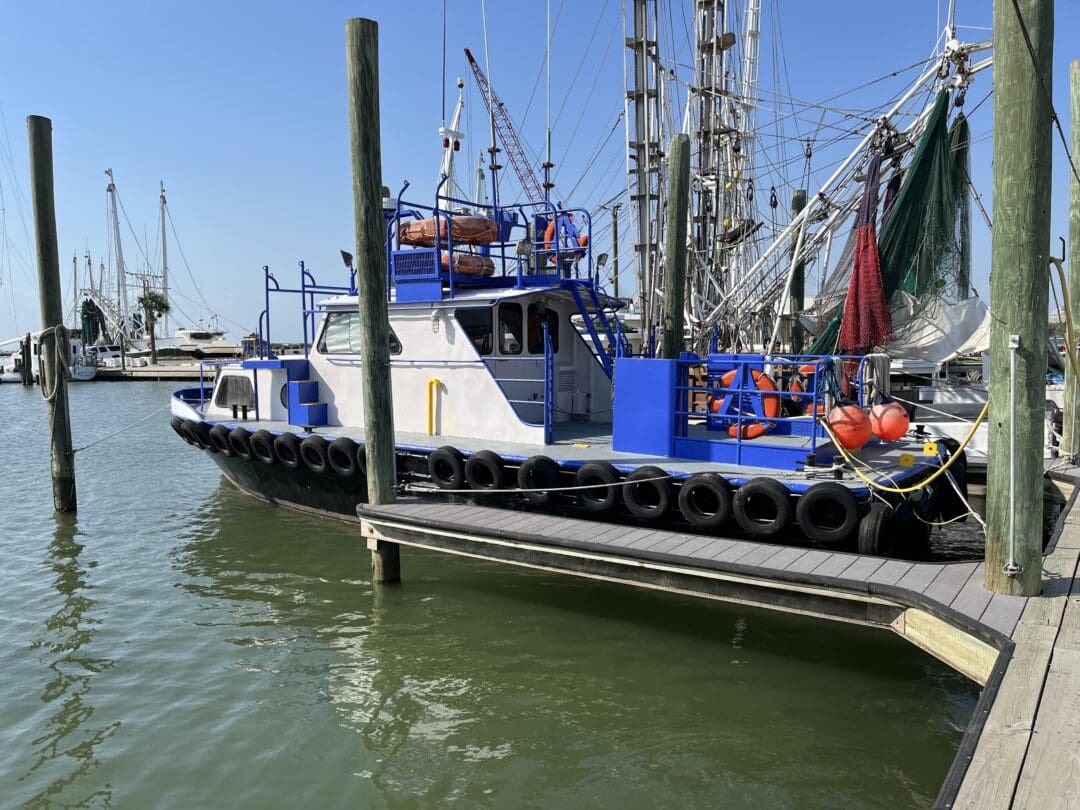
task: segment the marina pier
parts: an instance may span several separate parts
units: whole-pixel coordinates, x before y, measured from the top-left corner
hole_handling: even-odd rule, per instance
[[[937,800],[938,808],[1070,807],[1080,794],[1080,597],[1077,568],[1080,557],[1080,510],[1077,506],[1077,476],[1054,475],[1055,485],[1067,500],[1042,560],[1042,594],[1031,597],[992,593],[984,587],[985,562],[924,563],[625,526],[599,527],[592,521],[409,498],[390,505],[357,507],[362,533],[370,548],[390,543],[546,571],[869,626],[895,633],[977,682],[984,690]]]

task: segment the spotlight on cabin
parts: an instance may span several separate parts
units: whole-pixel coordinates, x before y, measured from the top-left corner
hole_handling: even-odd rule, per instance
[[[340,250],[341,257],[346,268],[352,270],[353,268],[353,255],[349,252],[345,250]]]
[[[608,260],[608,253],[600,253],[596,258],[596,263],[597,269],[603,268],[606,264]]]
[[[522,239],[517,242],[515,251],[518,258],[526,258],[530,256],[532,251],[532,242],[528,239]]]

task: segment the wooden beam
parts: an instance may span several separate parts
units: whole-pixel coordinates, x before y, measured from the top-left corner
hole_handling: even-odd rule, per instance
[[[39,355],[42,361],[39,384],[48,402],[54,506],[56,511],[76,511],[77,501],[74,462],[69,416],[66,371],[60,365],[60,358],[66,358],[65,366],[71,361],[71,349],[63,325],[63,311],[55,214],[51,119],[31,115],[27,119],[41,317],[43,332],[39,340]],[[63,342],[58,346],[58,333]]]
[[[1069,237],[1070,252],[1069,267],[1069,287],[1066,293],[1073,318],[1080,319],[1080,184],[1070,172],[1070,190]],[[1080,404],[1077,387],[1080,383],[1073,372],[1072,363],[1066,362],[1062,441],[1062,453],[1074,459],[1080,451],[1080,426],[1078,410]],[[1075,160],[1080,160],[1080,59],[1072,62],[1070,66],[1070,82],[1072,153]],[[1068,333],[1066,329],[1066,349],[1075,356],[1077,351],[1077,345],[1069,345]],[[1077,321],[1074,325],[1074,338],[1076,333]]]
[[[1041,520],[1043,505],[1043,458],[1051,187],[1051,112],[1040,76],[1050,83],[1053,39],[1053,0],[1008,0],[995,0],[993,18],[994,66],[994,120],[998,122],[993,143],[993,192],[995,219],[992,237],[991,304],[994,314],[991,337],[990,402],[987,504],[986,587],[994,592],[1030,596],[1040,592]],[[1010,338],[1020,340],[1016,355],[1015,429],[1010,420]],[[1010,525],[1015,525],[1015,553],[1011,557],[1020,570],[1012,576],[1003,569],[1010,560]],[[1010,475],[1015,474],[1015,503],[1010,493]],[[1011,442],[1015,436],[1016,456],[1011,459]],[[1027,46],[1027,36],[1032,41],[1034,60]]]
[[[395,467],[395,444],[389,350],[387,271],[385,252],[385,220],[383,215],[379,102],[378,27],[376,21],[354,17],[346,22],[347,81],[348,89],[356,246],[356,278],[359,302],[362,374],[368,499],[371,504],[394,503]],[[384,544],[372,550],[372,574],[374,582],[391,582],[400,579],[399,549],[396,544]]]
[[[669,178],[667,200],[664,293],[662,313],[662,346],[659,356],[669,359],[677,359],[684,346],[685,283],[687,264],[687,235],[689,203],[690,156],[690,143],[688,134],[678,133],[672,138],[668,152],[669,166]]]

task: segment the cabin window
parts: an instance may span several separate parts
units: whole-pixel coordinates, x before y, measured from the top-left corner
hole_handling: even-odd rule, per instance
[[[504,355],[516,355],[521,354],[523,347],[522,331],[523,325],[522,309],[519,303],[505,302],[500,304],[498,309],[499,337],[499,352]]]
[[[320,354],[359,354],[361,344],[359,311],[354,311],[328,312],[317,348]],[[399,355],[402,351],[402,346],[392,328],[389,331],[389,350],[391,355]]]
[[[492,354],[493,348],[492,325],[492,310],[488,307],[455,309],[455,317],[479,355],[484,356]]]
[[[245,407],[254,407],[254,396],[252,382],[247,376],[233,375],[224,375],[218,383],[214,399],[215,406],[222,408],[230,408],[234,406]]]
[[[553,353],[558,352],[559,344],[559,320],[556,310],[544,308],[539,303],[528,304],[527,316],[528,338],[528,353],[533,354],[543,354],[544,350],[543,341],[543,324],[547,324],[549,337],[551,341]]]

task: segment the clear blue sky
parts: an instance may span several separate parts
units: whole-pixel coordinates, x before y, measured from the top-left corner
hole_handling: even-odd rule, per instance
[[[30,221],[25,115],[40,114],[53,119],[58,229],[66,288],[72,254],[102,256],[107,246],[104,168],[112,167],[134,231],[156,246],[157,184],[163,178],[184,253],[201,290],[214,308],[236,325],[253,326],[261,305],[261,266],[268,263],[283,278],[293,278],[297,261],[304,258],[322,281],[340,278],[338,250],[352,243],[352,208],[347,131],[343,28],[346,17],[369,15],[381,23],[383,180],[394,189],[407,177],[421,199],[429,198],[440,155],[442,3],[437,0],[303,4],[278,2],[5,2],[0,12],[0,98],[6,131],[0,131],[0,178],[8,244],[0,260],[0,339],[38,326]],[[779,78],[786,94],[819,101],[930,56],[940,31],[943,0],[913,0],[901,6],[846,0],[816,3],[788,0],[763,0],[762,85]],[[554,151],[560,195],[590,207],[605,201],[625,185],[622,124],[609,136],[622,106],[621,0],[552,0],[559,19],[553,46]],[[545,3],[489,0],[487,13],[493,83],[534,148],[543,144],[544,82],[536,84],[545,50]],[[461,51],[466,44],[484,60],[480,0],[449,0],[447,99],[453,104],[455,76],[465,77],[472,122],[462,154],[471,160],[483,143],[483,112]],[[1068,61],[1080,55],[1072,35],[1080,31],[1078,3],[1058,0],[1053,93],[1059,114],[1068,122]],[[989,202],[990,102],[973,119],[975,181]],[[878,106],[898,93],[915,74],[909,72],[833,102],[851,108]],[[1068,175],[1058,148],[1055,175],[1055,236],[1066,232]],[[667,30],[685,31],[691,0],[660,0]],[[959,0],[958,23],[989,26],[991,2]],[[198,298],[175,245],[169,254],[174,284],[187,299]],[[976,225],[976,282],[985,293],[989,240],[985,229]],[[968,95],[971,107],[990,90],[990,75],[984,74]],[[139,252],[125,226],[125,259],[135,265]],[[815,157],[821,180],[840,151]],[[288,331],[283,301],[275,319],[275,334]],[[685,56],[685,43],[673,39],[664,53]],[[180,308],[198,317],[202,307],[178,297]],[[962,30],[965,40],[987,38],[988,30]],[[788,136],[811,126],[789,120]]]

